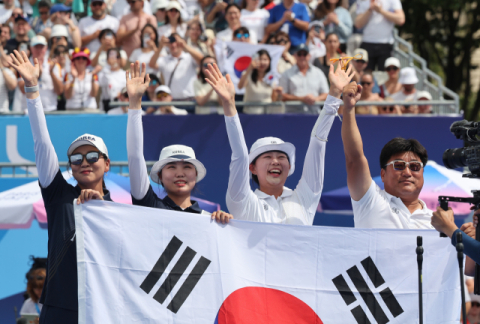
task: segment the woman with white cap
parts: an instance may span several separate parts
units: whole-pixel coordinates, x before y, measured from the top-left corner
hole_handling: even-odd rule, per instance
[[[69,147],[67,153],[72,174],[77,182],[76,186],[71,185],[64,179],[60,170],[57,156],[49,136],[45,117],[39,91],[40,64],[35,57],[33,66],[24,52],[15,51],[15,55],[11,54],[12,61],[11,65],[25,81],[25,89],[29,118],[34,141],[35,156],[42,196],[44,201],[48,222],[48,265],[44,288],[40,300],[43,305],[40,317],[40,324],[49,323],[78,323],[77,261],[76,257],[74,212],[73,201],[77,198],[81,201],[96,199],[111,200],[109,192],[105,188],[103,180],[104,174],[109,171],[110,163],[106,146],[101,138],[90,134],[85,134],[76,139]]]
[[[158,28],[158,32],[159,38],[164,37],[168,37],[172,34],[176,33],[177,34],[184,38],[187,31],[187,24],[183,22],[181,14],[182,8],[179,2],[175,0],[170,0],[166,8],[165,25]]]
[[[346,72],[338,68],[334,71],[334,66],[330,65],[329,78],[331,86],[324,106],[311,134],[309,147],[306,154],[302,176],[295,190],[284,187],[286,180],[295,170],[295,148],[293,144],[285,142],[278,138],[272,137],[267,137],[259,139],[254,143],[248,153],[242,129],[235,105],[235,91],[234,86],[228,74],[226,79],[222,76],[217,66],[213,65],[209,67],[206,80],[216,91],[224,109],[226,127],[232,151],[229,181],[226,198],[227,207],[236,219],[263,222],[293,224],[312,225],[317,206],[320,198],[323,186],[324,160],[327,137],[341,103],[340,98],[343,88],[352,80],[353,74],[351,66]],[[255,192],[251,191],[249,180],[250,174],[259,187]]]
[[[401,66],[399,59],[394,57],[389,57],[385,62],[385,70],[388,75],[388,80],[384,84],[380,85],[380,97],[384,98],[388,97],[395,93],[399,92],[402,88],[402,86],[399,82],[399,77]]]
[[[142,63],[141,74],[139,61],[137,61],[131,64],[130,73],[126,71],[128,97],[130,103],[128,112],[127,133],[127,150],[130,176],[132,203],[136,205],[201,214],[210,214],[201,209],[196,201],[191,201],[191,193],[197,183],[205,177],[206,169],[202,163],[196,159],[194,150],[190,147],[183,145],[171,145],[162,149],[159,160],[151,169],[150,176],[153,181],[163,186],[168,196],[162,199],[155,194],[149,181],[145,160],[143,154],[143,137],[141,99],[149,84],[150,80],[149,76],[145,77],[145,63]],[[222,211],[218,211],[211,214],[212,219],[225,223],[233,217]]]

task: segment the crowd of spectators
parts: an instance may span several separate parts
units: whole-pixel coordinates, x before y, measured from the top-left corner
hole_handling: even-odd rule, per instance
[[[125,109],[116,107],[113,101],[125,101],[125,71],[131,62],[145,63],[152,83],[144,97],[145,101],[173,101],[172,106],[144,105],[145,114],[202,114],[221,113],[216,95],[210,85],[203,80],[206,66],[217,61],[215,45],[221,42],[236,41],[254,44],[269,44],[283,47],[283,53],[277,66],[273,66],[270,53],[263,49],[254,54],[250,65],[239,77],[237,101],[268,103],[278,101],[302,101],[301,105],[244,106],[243,112],[251,114],[272,113],[319,113],[320,107],[314,102],[325,100],[329,89],[328,74],[332,59],[359,54],[363,57],[351,63],[355,71],[354,81],[363,85],[362,100],[375,101],[431,100],[431,94],[414,89],[418,79],[413,68],[402,68],[398,59],[392,57],[394,25],[403,25],[406,19],[399,0],[224,0],[90,0],[84,11],[78,9],[81,0],[57,0],[54,4],[47,0],[5,0],[0,7],[0,112],[26,112],[24,83],[9,66],[13,50],[25,51],[31,60],[37,59],[41,67],[40,92],[45,110],[101,110],[111,114],[125,113]],[[431,106],[372,106],[358,107],[357,114],[369,114],[431,113]],[[195,107],[174,107],[174,101],[195,101]],[[384,71],[386,82],[379,85],[373,71]],[[268,79],[269,71],[278,71],[276,80]]]

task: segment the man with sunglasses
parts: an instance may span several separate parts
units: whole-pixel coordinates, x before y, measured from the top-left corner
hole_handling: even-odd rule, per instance
[[[50,11],[51,5],[49,1],[41,0],[43,1],[38,2],[38,11],[39,15],[32,20],[31,25],[35,33],[38,34],[43,32],[45,28],[52,28],[53,24],[51,20],[50,19]]]
[[[369,164],[364,154],[362,140],[355,116],[355,105],[361,99],[362,86],[352,82],[343,90],[344,109],[342,127],[342,137],[346,159],[347,175],[347,182],[351,197],[354,216],[355,228],[388,228],[411,229],[432,229],[431,218],[433,213],[419,197],[424,183],[424,167],[428,159],[427,150],[415,139],[405,139],[398,137],[391,140],[384,146],[380,154],[381,179],[384,184],[384,191],[374,182],[370,173]]]
[[[79,21],[79,26],[81,37],[82,47],[86,47],[92,52],[97,52],[101,45],[99,39],[100,32],[105,29],[109,29],[117,32],[119,25],[119,21],[118,19],[107,14],[107,6],[104,0],[92,0],[90,4],[92,13],[92,16],[87,16],[83,18]]]
[[[172,105],[170,106],[165,106],[149,107],[146,113],[148,114],[163,115],[167,114],[182,115],[188,115],[187,111],[184,109],[177,108]],[[171,91],[169,87],[165,85],[159,85],[155,91],[156,97],[155,101],[160,102],[172,102],[172,98]]]

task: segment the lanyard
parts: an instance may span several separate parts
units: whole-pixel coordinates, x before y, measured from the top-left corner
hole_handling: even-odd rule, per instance
[[[35,306],[38,313],[39,315],[41,313],[38,303],[35,303]]]

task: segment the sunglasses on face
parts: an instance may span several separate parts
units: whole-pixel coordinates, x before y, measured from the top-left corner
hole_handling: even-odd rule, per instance
[[[87,58],[83,57],[77,57],[79,58],[75,58],[75,61],[79,60],[82,61],[87,61]]]
[[[243,34],[241,33],[237,33],[236,36],[237,39],[241,39],[242,37],[247,38],[249,38],[249,34],[247,33]]]
[[[165,98],[169,96],[170,95],[164,92],[160,92],[157,94],[157,98],[160,99]]]
[[[397,71],[399,68],[395,66],[390,66],[385,69],[387,72],[393,71]]]
[[[365,64],[367,62],[364,60],[356,60],[357,62],[361,64]]]
[[[385,165],[385,169],[388,165],[392,165],[394,170],[401,171],[405,170],[407,166],[410,170],[414,172],[419,172],[422,168],[424,163],[416,161],[408,162],[401,160],[395,160],[390,162]]]
[[[276,41],[277,44],[282,45],[287,44],[288,42],[288,40],[284,39],[280,39]]]
[[[137,0],[129,0],[131,1],[127,1],[127,2],[129,5],[133,5],[136,1]]]
[[[91,3],[91,5],[95,7],[96,6],[102,6],[103,4],[103,2],[97,2],[99,1]]]
[[[180,12],[176,9],[171,9],[167,11],[173,13],[177,13]]]
[[[373,83],[371,82],[361,81],[360,83],[363,87],[363,85],[368,85],[369,86]]]
[[[40,11],[39,14],[42,15],[47,15],[50,13],[47,11]]]
[[[152,80],[149,85],[152,86],[153,86],[157,85],[157,81],[156,80]]]
[[[393,112],[395,108],[392,106],[388,106],[390,107],[382,107],[382,110],[386,112],[389,111],[389,112]]]
[[[471,301],[471,306],[474,307],[480,307],[480,303],[475,301],[473,301],[472,303]]]
[[[103,156],[100,152],[96,151],[92,151],[84,155],[80,153],[74,154],[72,154],[69,158],[70,163],[73,165],[81,165],[85,157],[87,163],[91,164],[96,163],[99,159],[103,157]]]
[[[301,51],[302,52],[298,52],[297,55],[299,57],[305,57],[309,54],[307,52]]]

